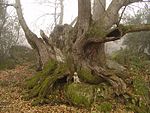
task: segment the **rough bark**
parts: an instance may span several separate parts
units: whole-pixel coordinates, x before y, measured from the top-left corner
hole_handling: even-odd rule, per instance
[[[150,31],[150,24],[138,24],[134,25],[120,25],[117,27],[111,30],[104,39],[103,41],[101,40],[98,41],[100,42],[106,42],[118,40],[128,33],[136,32],[145,31]]]
[[[106,0],[94,0],[93,15],[93,20],[95,21],[99,20],[104,13],[105,13],[106,7]],[[97,44],[100,46],[96,49],[99,49],[97,50],[98,52],[98,56],[97,61],[99,62],[99,66],[100,66],[104,67],[106,63],[105,47],[105,45],[106,44],[102,43]],[[96,57],[95,58],[96,60]]]
[[[78,3],[78,18],[77,23],[76,23],[74,32],[76,33],[76,37],[75,37],[73,46],[72,50],[73,48],[73,54],[75,55],[74,60],[77,64],[78,62],[83,60],[83,49],[84,43],[86,36],[85,38],[85,34],[88,30],[90,25],[91,19],[91,4],[90,0],[79,0]]]
[[[53,58],[54,60],[55,56],[52,54],[50,53],[52,52],[51,48],[49,48],[45,45],[43,40],[42,39],[37,37],[37,35],[32,32],[27,25],[24,19],[22,12],[20,0],[16,0],[16,9],[20,24],[21,24],[22,29],[23,29],[28,42],[32,47],[33,48],[37,51],[39,60],[38,59],[40,66],[41,69],[42,67],[42,66],[46,64],[49,59],[49,58]]]
[[[94,0],[93,11],[93,18],[95,21],[99,20],[101,16],[105,13],[106,7],[106,0]]]
[[[93,19],[92,20],[91,7],[91,0],[78,0],[78,16],[77,21],[74,27],[67,25],[56,25],[52,33],[50,34],[51,40],[45,34],[41,29],[40,33],[42,38],[38,38],[28,27],[24,19],[21,8],[20,0],[16,0],[16,8],[19,21],[25,33],[27,39],[31,46],[36,50],[38,54],[39,64],[45,68],[34,77],[28,81],[29,94],[26,98],[31,98],[36,97],[40,98],[37,103],[41,103],[41,99],[45,98],[49,93],[52,93],[55,85],[59,80],[63,81],[65,79],[65,83],[69,81],[76,73],[82,81],[80,82],[84,82],[92,84],[98,84],[102,82],[106,82],[115,89],[114,93],[120,94],[125,92],[126,85],[122,78],[116,75],[116,73],[112,72],[106,68],[106,60],[104,44],[106,42],[116,40],[120,38],[127,33],[145,30],[145,31],[150,29],[150,25],[142,25],[140,28],[138,25],[124,26],[120,25],[117,27],[112,29],[111,27],[117,22],[119,18],[118,16],[118,12],[122,6],[139,1],[135,0],[125,3],[125,0],[113,0],[107,10],[105,10],[106,0],[95,0],[95,3],[93,15]]]
[[[112,0],[111,4],[109,6],[103,16],[100,16],[103,18],[100,18],[97,22],[97,24],[101,25],[99,24],[103,23],[103,28],[106,30],[112,27],[112,25],[116,24],[118,22],[119,18],[119,14],[118,13],[120,9],[124,6],[126,6],[132,3],[138,2],[142,2],[144,0]]]

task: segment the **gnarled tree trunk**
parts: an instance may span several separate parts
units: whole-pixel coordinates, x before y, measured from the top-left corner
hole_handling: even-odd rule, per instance
[[[111,27],[116,23],[119,18],[118,16],[118,12],[120,8],[133,2],[141,1],[140,0],[132,1],[133,0],[128,1],[124,0],[113,0],[107,10],[105,8],[106,4],[106,0],[94,0],[94,11],[92,17],[91,10],[91,0],[78,0],[78,17],[76,25],[73,27],[69,25],[56,25],[54,29],[50,36],[51,37],[47,37],[41,29],[41,38],[38,38],[28,27],[23,17],[21,7],[20,0],[16,0],[16,8],[19,21],[25,33],[27,39],[30,45],[37,51],[38,55],[38,60],[42,71],[28,81],[27,84],[29,90],[27,98],[39,97],[38,103],[42,103],[44,98],[46,98],[48,94],[52,93],[55,85],[59,81],[69,82],[73,76],[78,76],[81,82],[84,82],[92,84],[99,84],[103,82],[109,83],[115,90],[114,92],[119,94],[124,93],[126,89],[126,85],[124,81],[114,73],[110,73],[106,66],[105,45],[104,47],[105,42],[113,41],[119,39],[124,35],[129,32],[135,32],[139,30],[146,30],[150,29],[150,25],[146,25],[140,26],[136,25],[130,26],[126,26],[120,25],[114,28]]]

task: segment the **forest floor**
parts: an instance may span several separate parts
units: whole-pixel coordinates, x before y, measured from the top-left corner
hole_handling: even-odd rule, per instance
[[[95,111],[94,112],[94,108],[92,108],[89,110],[88,110],[84,108],[74,107],[67,105],[49,105],[49,104],[41,106],[33,106],[31,105],[31,101],[24,101],[22,98],[23,85],[24,81],[27,77],[33,76],[35,72],[33,68],[33,64],[32,66],[31,63],[24,63],[26,64],[16,66],[15,69],[7,70],[0,71],[0,113],[99,113]],[[119,109],[116,111],[111,113],[134,113],[132,112],[124,112],[124,110]]]
[[[34,75],[35,72],[33,68],[32,70],[32,65],[28,63],[25,64],[16,66],[15,69],[0,71],[0,113],[90,113],[90,111],[86,110],[88,109],[73,107],[65,105],[53,105],[55,106],[50,105],[36,106],[31,106],[31,101],[25,101],[20,98],[22,98],[22,94],[21,93],[23,89],[23,81],[28,77]]]

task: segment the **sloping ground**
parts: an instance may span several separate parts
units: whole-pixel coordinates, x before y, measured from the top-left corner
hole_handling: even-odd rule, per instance
[[[31,101],[26,101],[22,100],[22,94],[21,94],[23,89],[22,88],[25,78],[32,76],[35,72],[33,68],[32,64],[28,63],[24,63],[26,64],[16,66],[16,68],[11,70],[8,70],[0,71],[0,113],[100,113],[94,109],[96,108],[94,108],[88,109],[69,106],[67,105],[52,105],[54,106],[47,104],[49,105],[37,106],[31,106]],[[125,112],[124,107],[125,106],[118,105],[117,108],[117,112],[116,110],[111,112],[112,113],[134,113],[132,112]]]
[[[0,113],[88,113],[89,111],[85,109],[72,107],[64,105],[57,105],[53,106],[49,105],[39,106],[34,106],[36,107],[31,106],[31,102],[29,101],[24,101],[21,99],[21,95],[23,82],[24,81],[26,77],[32,76],[34,74],[34,70],[33,70],[31,65],[29,64],[24,64],[21,66],[16,66],[16,68],[11,70],[0,71]]]

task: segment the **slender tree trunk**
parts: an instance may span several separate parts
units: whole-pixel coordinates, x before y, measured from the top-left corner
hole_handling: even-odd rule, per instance
[[[54,5],[55,3],[54,15],[54,23],[56,27],[57,23],[57,0],[55,0],[55,1]]]
[[[61,26],[63,22],[64,10],[64,3],[63,5],[64,0],[60,0],[60,16],[59,23]]]

